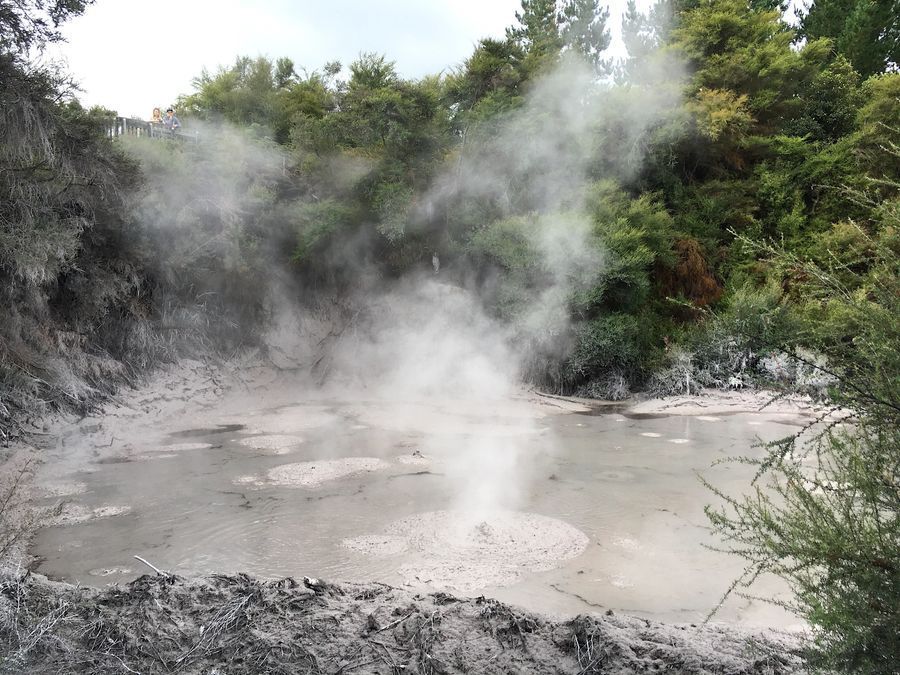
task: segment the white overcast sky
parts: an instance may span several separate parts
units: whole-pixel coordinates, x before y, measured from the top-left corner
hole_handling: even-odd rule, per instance
[[[154,106],[166,107],[179,95],[192,92],[191,81],[205,68],[212,72],[222,65],[230,65],[238,55],[292,58],[297,67],[314,70],[331,60],[339,60],[346,66],[362,52],[382,53],[395,62],[401,75],[414,78],[457,66],[468,57],[480,37],[501,37],[520,6],[520,0],[185,0],[170,3],[142,0],[97,0],[84,14],[65,25],[64,34],[68,40],[51,54],[62,59],[83,91],[79,97],[85,105],[103,105],[124,115],[148,118]],[[627,0],[610,0],[613,29],[618,29],[620,12]],[[638,7],[647,7],[652,0],[639,0]]]

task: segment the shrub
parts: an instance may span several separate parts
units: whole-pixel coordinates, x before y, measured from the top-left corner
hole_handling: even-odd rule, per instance
[[[646,371],[650,341],[647,323],[637,316],[621,313],[611,313],[581,324],[575,329],[576,339],[574,349],[566,365],[566,372],[569,382],[576,385],[592,380],[627,374],[627,378],[631,383],[639,382]]]
[[[723,501],[719,507],[707,507],[708,517],[731,551],[747,560],[745,572],[735,585],[748,585],[762,573],[773,573],[787,580],[795,594],[789,606],[808,620],[816,632],[814,663],[844,672],[888,675],[900,661],[900,492],[900,259],[891,231],[892,222],[878,236],[866,238],[870,254],[852,270],[834,257],[835,270],[769,247],[761,247],[793,280],[792,293],[799,308],[793,330],[768,330],[755,319],[745,328],[783,353],[792,353],[799,363],[799,385],[812,374],[825,380],[833,403],[844,415],[828,415],[802,432],[769,445],[762,459],[743,459],[758,465],[757,477],[748,496],[736,497],[712,488]],[[811,358],[797,347],[812,346],[828,361]]]

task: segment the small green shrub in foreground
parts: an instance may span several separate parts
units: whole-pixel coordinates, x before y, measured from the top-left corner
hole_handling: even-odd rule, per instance
[[[748,586],[762,573],[773,573],[787,581],[795,594],[789,607],[805,618],[815,631],[812,665],[869,675],[896,673],[900,658],[900,361],[900,260],[893,234],[896,223],[888,222],[872,236],[860,230],[871,251],[851,269],[835,256],[833,266],[801,260],[782,251],[768,250],[774,262],[783,267],[786,277],[796,280],[797,319],[789,333],[769,332],[768,343],[783,352],[796,353],[799,346],[812,346],[823,359],[811,366],[830,378],[830,399],[834,406],[821,419],[797,434],[768,445],[762,459],[741,459],[758,467],[751,493],[742,497],[729,496],[711,486],[723,503],[706,512],[727,549],[748,561],[743,575],[734,586]]]

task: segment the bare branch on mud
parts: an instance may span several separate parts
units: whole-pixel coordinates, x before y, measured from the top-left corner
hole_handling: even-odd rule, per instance
[[[149,567],[157,573],[157,575],[166,577],[171,579],[172,574],[161,570],[151,563],[145,559],[138,555],[134,555],[133,557]]]

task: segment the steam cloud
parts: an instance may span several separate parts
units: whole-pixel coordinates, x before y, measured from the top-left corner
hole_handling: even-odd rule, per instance
[[[568,58],[532,87],[524,105],[485,129],[468,129],[458,163],[437,179],[419,204],[421,220],[468,199],[489,202],[499,217],[518,216],[533,219],[533,227],[523,229],[547,274],[545,286],[535,289],[526,314],[512,327],[488,316],[476,291],[445,279],[466,279],[466,271],[442,268],[440,275],[416,273],[392,284],[373,279],[366,268],[365,240],[350,241],[342,259],[357,265],[360,283],[354,298],[343,301],[341,313],[297,314],[296,289],[285,284],[283,274],[264,281],[274,319],[269,352],[313,368],[312,384],[325,382],[328,391],[345,399],[391,403],[399,422],[423,425],[426,452],[447,447],[422,407],[464,410],[464,414],[445,416],[437,428],[455,439],[446,474],[458,480],[458,506],[481,511],[518,508],[536,468],[534,451],[525,440],[543,432],[536,419],[520,434],[498,434],[483,423],[486,410],[500,417],[520,414],[515,399],[521,395],[522,343],[533,339],[550,345],[568,334],[568,303],[573,293],[594,285],[609,257],[594,239],[592,219],[585,206],[583,187],[593,178],[629,179],[635,172],[645,149],[643,138],[678,101],[677,68],[667,65],[657,74],[666,87],[643,71],[643,86],[615,90],[596,81],[589,67]],[[217,216],[192,238],[193,247],[184,254],[196,257],[197,252],[240,259],[241,237],[233,236],[236,220],[254,218],[255,198],[272,189],[286,160],[279,152],[248,141],[242,134],[207,130],[205,136],[215,135],[221,147],[199,165],[186,163],[171,166],[151,148],[143,150],[152,185],[140,211],[156,233],[194,227],[200,215],[215,210]],[[596,144],[612,135],[621,140],[620,154],[598,157]],[[344,172],[348,181],[357,179],[362,168],[353,165]],[[553,452],[553,440],[544,434],[543,452]],[[191,260],[176,257],[169,273]],[[458,433],[464,422],[471,433]]]
[[[467,133],[478,138],[477,147],[467,147],[465,138],[459,163],[437,180],[420,205],[420,218],[449,209],[467,199],[491,202],[502,217],[520,214],[525,203],[535,226],[523,229],[547,274],[545,286],[535,289],[526,313],[514,327],[488,317],[477,292],[444,282],[445,276],[416,275],[356,301],[367,308],[370,321],[364,330],[336,347],[333,355],[337,369],[369,380],[380,399],[397,402],[476,403],[484,410],[511,412],[504,405],[522,394],[523,344],[533,340],[548,344],[565,339],[569,320],[568,304],[573,293],[595,285],[609,255],[597,243],[582,191],[591,178],[631,179],[645,150],[643,138],[677,102],[679,70],[670,63],[642,70],[646,86],[630,88],[626,97],[595,81],[592,71],[578,60],[568,59],[534,86],[522,108],[504,117],[488,137],[471,128]],[[538,464],[530,438],[543,431],[533,417],[529,427],[517,426],[524,434],[469,433],[458,437],[447,471],[458,483],[457,506],[477,513],[519,508]],[[598,167],[595,140],[612,133],[625,144],[619,157],[605,157]],[[554,453],[553,438],[542,433],[542,454]],[[465,271],[449,270],[457,278],[466,278]]]

